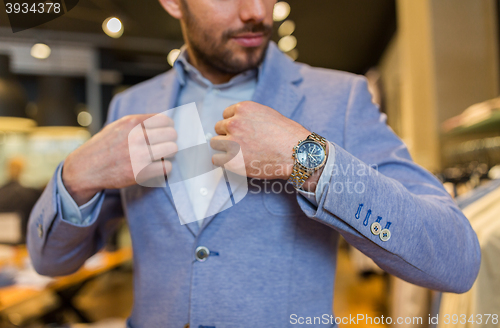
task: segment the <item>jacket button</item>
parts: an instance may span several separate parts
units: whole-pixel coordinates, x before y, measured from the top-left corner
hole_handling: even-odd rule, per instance
[[[186,325],[185,324],[183,328],[189,328],[190,326],[188,322]]]
[[[38,235],[41,239],[43,236],[43,228],[42,224],[38,224],[37,229],[38,231]]]
[[[377,235],[379,235],[381,230],[382,230],[382,228],[380,224],[381,223],[375,222],[371,225],[371,230],[372,234]]]
[[[384,242],[388,241],[391,237],[391,233],[389,229],[383,229],[380,233],[379,238],[380,236],[380,239]]]
[[[201,262],[206,261],[210,253],[210,252],[208,248],[203,246],[200,246],[196,248],[195,255],[196,259]]]

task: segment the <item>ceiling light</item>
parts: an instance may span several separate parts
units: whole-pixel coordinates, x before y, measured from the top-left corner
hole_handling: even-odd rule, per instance
[[[108,17],[103,23],[102,27],[104,32],[109,36],[113,38],[118,38],[122,36],[124,31],[124,28],[122,23],[118,18],[114,17]]]
[[[292,35],[282,37],[279,41],[278,44],[279,49],[286,53],[287,52],[288,52],[295,48],[297,44],[297,39]]]
[[[78,114],[77,119],[78,124],[84,127],[85,127],[89,126],[92,122],[92,115],[88,112],[86,111],[82,111]]]
[[[291,20],[285,20],[281,25],[278,30],[278,35],[281,37],[288,36],[286,35],[291,35],[295,30],[295,23]]]
[[[290,12],[290,6],[287,2],[281,1],[275,4],[273,12],[273,20],[276,21],[281,21],[287,18]]]
[[[180,53],[180,50],[178,49],[174,49],[170,51],[167,57],[167,60],[170,65],[173,66],[178,57]]]
[[[45,44],[41,43],[36,43],[31,49],[31,56],[38,59],[45,59],[49,57],[51,53],[51,50],[49,46]]]
[[[107,23],[106,25],[109,31],[113,33],[118,33],[122,28],[122,24],[120,20],[116,18],[111,18]]]

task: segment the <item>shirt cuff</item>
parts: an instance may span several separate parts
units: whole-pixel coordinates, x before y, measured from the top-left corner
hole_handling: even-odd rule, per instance
[[[91,220],[93,211],[98,203],[103,194],[102,192],[97,193],[90,201],[83,205],[79,207],[78,206],[67,190],[62,180],[62,171],[63,165],[61,165],[57,173],[57,192],[59,195],[61,200],[61,204],[62,216],[63,220],[70,222],[76,225],[85,225]]]
[[[326,164],[321,175],[320,176],[315,192],[308,192],[301,189],[296,190],[301,195],[314,205],[317,206],[319,203],[326,185],[328,184],[332,176],[335,162],[335,148],[333,144],[329,142],[329,152]]]

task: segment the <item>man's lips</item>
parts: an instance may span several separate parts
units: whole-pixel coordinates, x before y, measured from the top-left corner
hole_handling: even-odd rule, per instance
[[[241,34],[233,37],[231,38],[235,41],[240,45],[244,47],[257,47],[261,45],[264,40],[264,34],[262,33],[244,33],[246,34]]]

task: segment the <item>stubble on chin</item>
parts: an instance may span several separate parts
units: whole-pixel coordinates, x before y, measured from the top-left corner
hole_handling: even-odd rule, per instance
[[[219,71],[228,74],[238,74],[250,69],[257,68],[262,63],[270,40],[266,40],[263,46],[256,48],[251,48],[243,49],[243,55],[239,55],[227,45],[231,41],[227,41],[222,44],[212,45],[213,46],[208,45],[203,50],[198,44],[191,42],[191,48],[198,59],[204,62],[204,64],[210,66]]]
[[[237,30],[227,30],[217,39],[212,32],[204,29],[200,26],[191,12],[185,0],[181,2],[185,23],[187,42],[197,60],[201,61],[206,66],[225,74],[238,74],[250,69],[256,68],[263,62],[271,37],[272,27],[261,23],[256,25],[248,24],[242,28]],[[254,48],[243,48],[243,56],[239,56],[229,45],[234,35],[244,32],[264,32],[265,38],[262,46]]]

